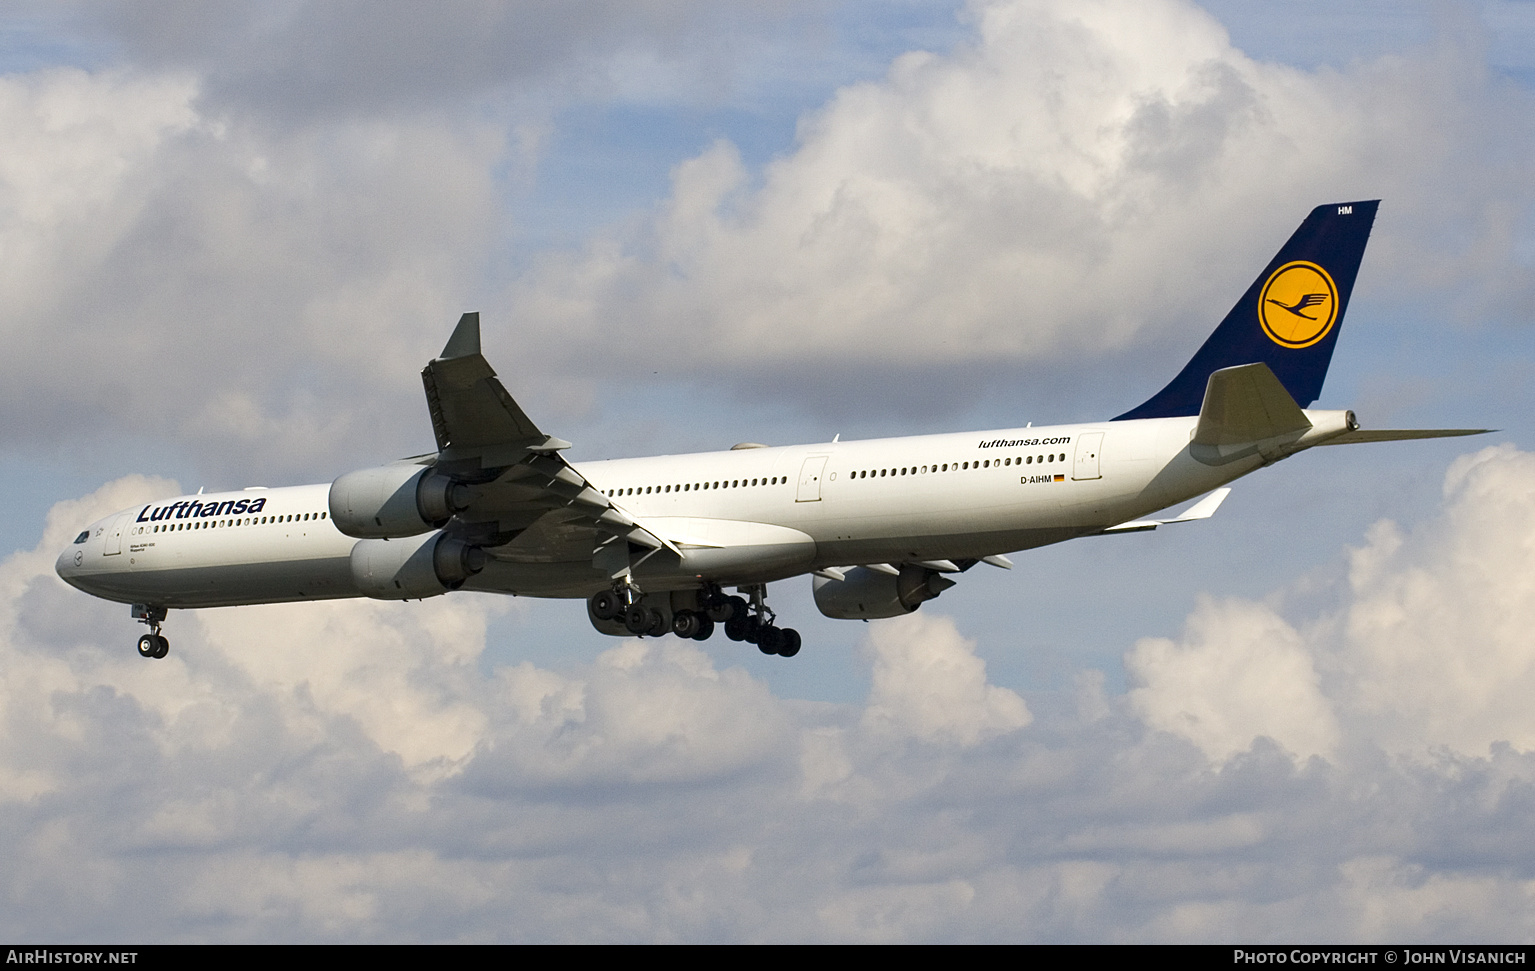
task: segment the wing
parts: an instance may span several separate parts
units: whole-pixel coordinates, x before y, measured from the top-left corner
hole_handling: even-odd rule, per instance
[[[652,550],[667,549],[678,552],[675,546],[621,509],[559,455],[571,444],[543,433],[511,397],[481,353],[478,313],[464,314],[439,358],[430,362],[421,374],[439,451],[434,464],[439,471],[470,487],[468,498],[455,509],[458,530],[484,541],[491,555],[526,561],[583,558],[619,540]]]

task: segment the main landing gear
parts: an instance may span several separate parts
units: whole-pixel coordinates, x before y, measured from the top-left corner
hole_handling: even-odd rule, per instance
[[[765,603],[766,585],[739,588],[751,596],[750,604],[740,596],[726,597],[717,591],[719,600],[722,604],[721,613],[728,607],[729,612],[724,622],[725,634],[730,639],[755,644],[763,654],[792,657],[798,654],[802,644],[801,635],[794,628],[779,628],[774,622],[777,616]]]
[[[631,587],[619,587],[593,595],[589,603],[590,613],[598,620],[620,623],[633,636],[662,636],[669,632],[681,638],[702,641],[710,638],[721,624],[728,639],[755,644],[763,654],[793,657],[799,652],[802,642],[797,630],[775,626],[776,616],[765,603],[765,585],[739,588],[752,599],[725,595],[718,585],[711,585],[698,595],[698,609],[684,608],[672,610],[669,625],[666,614]]]
[[[644,602],[644,597],[632,588],[618,587],[612,590],[597,593],[590,599],[590,609],[593,616],[602,621],[618,621],[633,636],[661,636],[668,632],[667,618],[659,609]]]
[[[150,632],[142,636],[138,642],[138,652],[145,658],[161,659],[167,656],[169,650],[168,641],[160,632],[162,624],[166,618],[168,610],[164,607],[140,604],[133,604],[131,610],[133,618],[149,627]]]

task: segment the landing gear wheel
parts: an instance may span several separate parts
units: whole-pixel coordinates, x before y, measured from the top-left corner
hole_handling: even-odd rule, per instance
[[[619,617],[624,611],[625,606],[621,597],[613,591],[602,591],[592,596],[590,601],[592,614],[600,620],[609,620]]]
[[[748,627],[752,620],[742,612],[731,617],[724,622],[725,634],[730,640],[737,641],[747,640],[748,634]]]
[[[798,654],[802,645],[801,635],[794,629],[782,629],[783,641],[777,652],[779,656],[787,658]]]
[[[717,623],[725,623],[734,618],[744,618],[747,614],[747,602],[739,596],[721,597],[713,600],[707,609],[708,617]]]
[[[647,608],[651,619],[650,625],[645,632],[648,636],[659,637],[669,632],[669,626],[663,613],[658,608]]]
[[[698,632],[692,635],[692,639],[699,641],[708,640],[714,632],[715,628],[715,622],[706,615],[700,615],[700,627]]]
[[[629,606],[624,612],[623,617],[625,627],[631,635],[640,636],[645,634],[652,624],[651,613],[650,609],[637,603]]]
[[[157,634],[145,634],[138,640],[138,651],[142,657],[156,659],[165,658],[168,654],[168,641],[164,636]]]
[[[763,625],[758,629],[757,644],[759,649],[763,654],[772,655],[779,654],[786,642],[783,631],[775,626],[769,625]]]
[[[684,609],[675,613],[672,625],[672,632],[677,636],[684,639],[694,639],[702,628],[706,618],[703,614]]]

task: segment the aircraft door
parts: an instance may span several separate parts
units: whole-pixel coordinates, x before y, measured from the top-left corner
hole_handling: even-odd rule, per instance
[[[103,555],[111,556],[120,554],[122,535],[128,525],[129,514],[123,514],[117,518],[107,531],[103,544]]]
[[[821,480],[829,455],[809,456],[803,464],[800,474],[796,502],[812,502],[821,500]]]
[[[1088,480],[1101,478],[1100,463],[1100,456],[1104,433],[1100,432],[1091,432],[1080,435],[1077,444],[1072,474],[1073,480]]]

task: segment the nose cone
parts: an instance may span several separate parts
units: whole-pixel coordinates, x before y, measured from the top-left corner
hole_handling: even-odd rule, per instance
[[[84,561],[85,554],[83,545],[74,544],[68,547],[57,558],[55,566],[56,572],[62,580],[78,588],[81,587],[76,579],[80,568]]]

